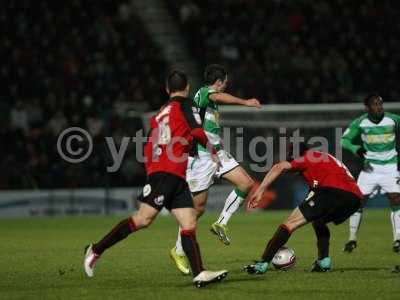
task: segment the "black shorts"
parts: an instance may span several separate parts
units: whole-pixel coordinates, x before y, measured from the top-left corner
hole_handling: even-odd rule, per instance
[[[361,207],[363,201],[353,193],[334,188],[318,188],[310,192],[304,202],[299,205],[299,208],[305,218],[309,223],[317,220],[321,220],[325,223],[332,222],[337,225],[342,223],[346,220]]]
[[[154,173],[149,176],[141,194],[138,196],[138,200],[144,203],[146,203],[158,210],[160,210],[164,207],[169,210],[179,208],[194,208],[193,199],[187,182],[182,178],[172,174],[166,173]]]

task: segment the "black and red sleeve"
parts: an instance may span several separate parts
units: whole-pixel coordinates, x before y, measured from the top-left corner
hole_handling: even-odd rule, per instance
[[[204,130],[201,126],[196,120],[193,111],[190,101],[184,101],[182,102],[181,103],[181,108],[184,116],[188,124],[191,129],[191,133],[192,135],[202,146],[206,147],[208,146],[209,142],[207,135],[206,135]]]
[[[191,105],[191,103],[189,99],[186,100],[181,102],[181,109],[184,116],[188,124],[191,129],[200,128],[201,128],[201,126],[200,122],[197,121],[194,115],[193,109]]]

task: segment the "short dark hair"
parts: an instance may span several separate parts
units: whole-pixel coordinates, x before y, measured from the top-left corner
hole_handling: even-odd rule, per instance
[[[188,84],[188,78],[185,72],[184,72],[180,70],[172,70],[168,75],[166,82],[166,85],[169,91],[169,93],[173,93],[179,91],[184,91]]]
[[[205,68],[204,77],[205,84],[210,85],[214,84],[217,80],[219,80],[224,81],[227,75],[227,72],[225,68],[221,65],[216,64],[212,64],[210,65],[209,65]]]
[[[364,105],[366,106],[370,106],[370,105],[374,99],[378,98],[382,98],[381,97],[378,93],[374,92],[376,93],[372,93],[368,95],[364,98]]]

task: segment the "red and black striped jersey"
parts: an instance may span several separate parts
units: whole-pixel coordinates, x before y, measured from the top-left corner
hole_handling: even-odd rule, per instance
[[[318,151],[309,150],[305,152],[303,156],[297,158],[291,162],[292,171],[300,171],[310,188],[327,187],[337,188],[338,189],[353,193],[361,199],[363,196],[356,182],[345,165],[340,161],[330,154]]]
[[[208,139],[200,124],[196,120],[193,114],[192,107],[192,100],[182,97],[173,97],[162,107],[157,114],[150,119],[150,131],[148,139],[144,147],[145,163],[146,171],[147,175],[158,172],[164,172],[176,175],[185,179],[188,157],[189,153],[193,146],[195,140],[206,147],[208,143]]]

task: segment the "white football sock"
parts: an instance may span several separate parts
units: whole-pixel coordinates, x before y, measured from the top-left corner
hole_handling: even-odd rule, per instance
[[[176,242],[176,253],[179,255],[185,255],[182,245],[181,238],[180,230],[181,232],[181,227],[179,227],[178,230],[178,234]]]
[[[349,226],[350,231],[349,240],[353,240],[356,241],[357,239],[357,233],[359,229],[362,218],[362,212],[357,211],[356,213],[355,213],[350,217]]]
[[[400,240],[400,210],[396,210],[398,211],[392,211],[391,214],[391,219],[393,230],[393,235],[394,241],[399,240]]]
[[[219,217],[217,222],[221,224],[226,225],[233,214],[238,210],[240,206],[243,202],[245,197],[246,197],[246,193],[243,192],[237,189],[235,189],[230,193],[225,202],[224,208],[223,209]]]

